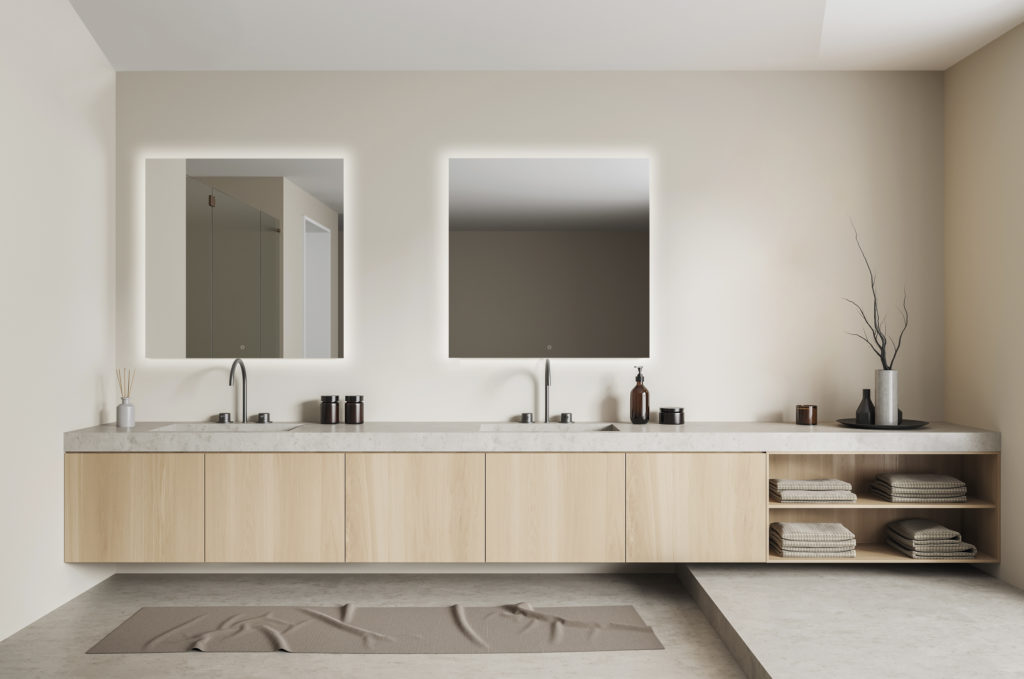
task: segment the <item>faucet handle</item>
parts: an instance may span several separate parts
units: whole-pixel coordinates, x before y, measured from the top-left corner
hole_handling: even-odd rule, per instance
[[[533,423],[534,419],[533,413],[529,412],[525,412],[520,415],[520,423]]]
[[[257,414],[257,423],[271,423],[270,414],[267,412],[262,412]]]
[[[561,413],[560,418],[560,423],[573,423],[573,418],[572,413]]]
[[[218,414],[218,420],[217,418],[218,423],[231,423],[232,416],[230,412],[222,412]]]

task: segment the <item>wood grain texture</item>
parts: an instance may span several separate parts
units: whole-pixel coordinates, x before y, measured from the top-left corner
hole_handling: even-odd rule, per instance
[[[483,562],[485,555],[484,539],[485,521],[484,517],[485,457],[483,453],[349,453],[346,462],[346,553],[348,562],[404,562],[408,563]]]
[[[767,491],[765,454],[761,453],[629,453],[627,459],[627,560],[631,562],[761,562],[765,560],[765,531]]]
[[[206,561],[214,562],[344,562],[344,523],[345,456],[341,453],[219,453],[206,455]]]
[[[964,458],[964,479],[968,486],[969,491],[991,501],[995,506],[991,511],[964,512],[963,532],[965,536],[969,536],[968,541],[973,541],[979,549],[990,555],[997,562],[1001,557],[1001,455],[993,455],[982,458]]]
[[[65,459],[65,562],[200,562],[204,561],[203,515],[204,475],[203,454],[169,453],[66,453]]]
[[[488,453],[486,461],[486,557],[488,562],[623,562],[625,558],[625,453]]]

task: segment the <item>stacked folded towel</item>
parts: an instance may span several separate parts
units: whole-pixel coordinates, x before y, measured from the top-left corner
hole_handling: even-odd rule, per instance
[[[897,503],[966,503],[967,487],[963,481],[950,476],[933,474],[884,473],[877,475],[871,486],[872,492],[887,501]]]
[[[852,488],[851,484],[838,479],[823,479],[801,480],[777,479],[772,478],[769,483],[769,488],[771,499],[778,502],[856,502],[857,496],[851,492]]]
[[[854,534],[840,523],[813,523],[773,522],[770,527],[770,543],[774,552],[783,557],[796,558],[852,558],[856,556],[856,540]]]
[[[972,559],[978,554],[974,545],[962,541],[961,534],[931,520],[913,518],[900,520],[888,524],[886,531],[887,544],[907,556],[917,559]]]

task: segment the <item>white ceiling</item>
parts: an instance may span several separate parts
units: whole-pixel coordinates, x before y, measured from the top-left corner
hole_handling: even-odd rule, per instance
[[[512,230],[583,229],[644,230],[649,229],[649,160],[641,158],[454,158],[449,160],[449,229],[454,230],[480,230],[489,229]]]
[[[117,71],[157,70],[943,70],[1024,20],[1024,0],[70,0]]]
[[[285,177],[301,188],[338,213],[343,213],[343,160],[339,159],[186,159],[186,174],[195,177]]]

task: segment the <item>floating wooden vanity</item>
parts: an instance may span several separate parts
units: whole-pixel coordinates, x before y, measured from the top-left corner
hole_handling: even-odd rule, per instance
[[[289,433],[160,433],[158,424],[140,426],[129,434],[106,425],[65,435],[65,559],[69,562],[385,563],[497,563],[802,562],[768,554],[767,527],[771,521],[841,521],[858,535],[858,562],[934,563],[910,559],[880,544],[885,524],[900,517],[925,516],[962,531],[981,551],[974,563],[999,560],[999,434],[937,424],[913,438],[824,427],[766,424],[701,423],[675,427],[617,425],[624,431],[599,433],[486,433],[469,424],[378,424],[349,429],[307,425]],[[959,505],[893,504],[872,498],[866,487],[882,471],[934,471],[964,478],[973,497]],[[769,477],[816,478],[833,476],[850,480],[859,496],[857,504],[780,504],[768,500]],[[898,443],[907,450],[886,449]]]

